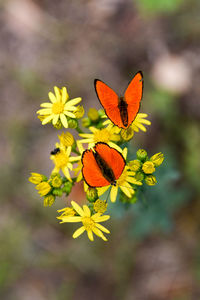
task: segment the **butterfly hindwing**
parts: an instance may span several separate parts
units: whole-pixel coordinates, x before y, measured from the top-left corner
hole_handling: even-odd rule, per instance
[[[95,159],[92,149],[88,149],[83,152],[82,159],[83,169],[82,167],[82,172],[84,179],[89,186],[92,187],[100,187],[105,186],[110,184],[104,177]]]
[[[121,118],[120,111],[118,106],[119,102],[118,99],[118,95],[107,85],[102,81],[97,79],[95,79],[94,83],[97,96],[100,102],[104,109],[106,114],[111,121],[116,125],[120,127],[123,127],[123,124]]]
[[[140,106],[140,102],[142,98],[143,86],[143,76],[141,71],[139,71],[133,78],[130,82],[125,92],[124,97],[127,104],[128,118],[128,125],[127,127],[131,126],[130,125],[134,120],[139,110]]]

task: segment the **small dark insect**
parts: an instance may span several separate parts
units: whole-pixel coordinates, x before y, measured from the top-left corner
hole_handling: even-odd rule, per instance
[[[50,152],[51,155],[55,155],[60,152],[60,148],[55,148],[54,150]]]

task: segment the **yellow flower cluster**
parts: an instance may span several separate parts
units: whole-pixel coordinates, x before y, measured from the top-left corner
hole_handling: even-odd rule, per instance
[[[77,140],[69,131],[63,132],[57,136],[59,140],[50,154],[50,158],[53,163],[52,171],[49,178],[39,173],[31,173],[29,181],[34,184],[37,191],[44,200],[44,206],[52,206],[57,197],[68,196],[76,182],[83,182],[87,201],[82,207],[74,201],[71,201],[71,205],[58,210],[60,223],[72,223],[80,222],[82,226],[73,233],[73,238],[79,237],[85,230],[90,241],[94,241],[94,234],[107,242],[106,234],[110,234],[109,230],[99,223],[109,220],[110,216],[105,214],[109,205],[109,197],[111,202],[119,201],[133,203],[137,200],[137,190],[145,183],[150,186],[154,185],[158,182],[153,174],[157,167],[161,165],[164,159],[164,155],[160,152],[148,158],[147,152],[141,148],[137,152],[137,157],[131,161],[128,157],[133,155],[130,147],[128,156],[127,142],[133,138],[135,133],[141,131],[146,132],[146,127],[152,123],[147,119],[148,115],[143,113],[138,113],[130,126],[126,129],[119,128],[108,119],[103,110],[97,110],[94,108],[90,108],[87,116],[83,118],[85,112],[83,106],[79,104],[82,99],[78,97],[71,100],[66,87],[59,88],[55,86],[54,93],[50,92],[48,94],[50,102],[45,102],[40,105],[42,107],[37,112],[39,118],[43,125],[50,123],[57,129],[68,128],[75,129],[79,137]],[[82,170],[83,166],[82,158],[85,150],[93,148],[98,143],[103,143],[116,150],[123,156],[125,164],[124,168],[120,176],[113,182],[108,185],[92,188],[88,186],[83,176]],[[115,166],[109,165],[101,157],[95,160],[100,171],[106,179],[104,169],[106,165],[113,173]],[[80,118],[83,130],[79,126]]]

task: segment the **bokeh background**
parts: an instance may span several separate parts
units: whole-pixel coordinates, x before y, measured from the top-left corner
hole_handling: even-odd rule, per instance
[[[200,299],[200,239],[199,235],[200,223],[200,161],[199,156],[200,138],[200,4],[199,0],[70,0],[0,0],[0,115],[1,119],[0,142],[0,186],[1,192],[0,235],[0,299],[11,300],[79,300],[90,299],[163,300],[167,299],[180,300]],[[29,173],[33,171],[49,175],[53,167],[48,155],[57,141],[57,131],[51,126],[42,126],[35,113],[55,84],[60,87],[67,85],[71,98],[81,96],[86,109],[93,107],[100,108],[93,86],[94,77],[105,81],[117,91],[122,92],[130,79],[138,70],[142,70],[144,74],[145,89],[140,112],[148,113],[152,124],[145,133],[135,134],[132,143],[133,149],[146,148],[150,155],[160,151],[164,152],[166,159],[157,172],[158,185],[144,189],[144,200],[136,202],[130,209],[118,204],[112,206],[112,220],[106,223],[112,233],[107,244],[97,238],[92,244],[84,234],[77,240],[73,240],[71,236],[77,224],[59,225],[56,219],[56,209],[64,207],[67,200],[59,200],[53,207],[45,208],[32,183],[28,182]],[[83,203],[82,186],[78,185],[73,192],[73,199]]]

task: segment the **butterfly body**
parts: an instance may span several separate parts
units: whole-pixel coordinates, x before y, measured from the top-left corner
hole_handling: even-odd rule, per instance
[[[127,111],[128,105],[125,99],[123,98],[125,97],[119,97],[119,102],[118,107],[120,114],[122,122],[125,127],[127,127],[128,123],[128,109]]]
[[[83,176],[87,184],[91,187],[101,187],[111,185],[116,185],[116,181],[121,175],[124,169],[125,165],[125,160],[120,152],[104,143],[96,143],[93,149],[88,149],[83,152],[82,157],[82,162],[83,166],[82,171]]]
[[[115,91],[102,81],[98,79],[95,79],[94,83],[97,96],[100,102],[104,109],[106,114],[111,121],[117,126],[121,128],[127,129],[131,125],[135,118],[139,110],[140,106],[140,102],[142,98],[143,86],[143,76],[141,71],[136,73],[136,74],[130,82],[123,96],[119,97],[115,92]]]

